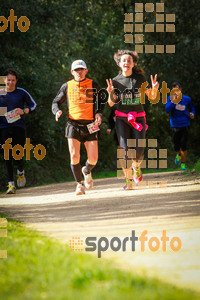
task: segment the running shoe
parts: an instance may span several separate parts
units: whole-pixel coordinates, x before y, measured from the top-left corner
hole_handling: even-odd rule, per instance
[[[77,185],[75,194],[78,195],[86,194],[85,193],[85,189],[83,184],[82,183],[78,183]]]
[[[187,170],[185,163],[181,163],[181,170],[184,170],[182,171]]]
[[[134,172],[134,174],[133,178],[135,182],[136,183],[140,183],[138,182],[142,181],[143,177],[140,167],[136,168],[133,168]]]
[[[132,190],[133,189],[132,184],[132,180],[126,178],[126,182],[123,188],[125,190]]]
[[[88,174],[86,175],[85,173],[86,167],[85,165],[82,169],[82,172],[84,176],[84,184],[87,189],[91,189],[93,186],[93,181],[92,177],[91,172]]]
[[[16,192],[16,187],[14,185],[10,184],[7,185],[8,188],[6,192],[6,194],[15,194]]]
[[[23,188],[26,184],[26,180],[25,176],[24,171],[20,172],[17,170],[17,185],[19,188]]]
[[[175,158],[175,164],[178,165],[181,163],[181,157],[178,153]]]

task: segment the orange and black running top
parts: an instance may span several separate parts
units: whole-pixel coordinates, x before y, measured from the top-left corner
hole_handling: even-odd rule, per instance
[[[52,111],[55,115],[60,109],[60,105],[65,101],[67,101],[68,111],[68,115],[70,119],[80,121],[86,121],[86,120],[90,121],[94,120],[95,112],[101,112],[99,100],[98,93],[100,89],[99,85],[94,81],[90,79],[86,78],[84,80],[80,81],[71,80],[66,83],[62,85],[57,95],[53,101],[52,106]]]

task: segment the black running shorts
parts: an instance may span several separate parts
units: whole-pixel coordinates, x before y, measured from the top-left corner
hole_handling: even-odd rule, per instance
[[[98,132],[97,132],[90,134],[88,130],[87,125],[84,125],[72,120],[70,120],[67,122],[66,129],[66,135],[65,133],[66,138],[72,138],[76,139],[81,142],[84,143],[87,141],[91,141],[98,140]],[[93,121],[89,122],[92,123],[92,122]]]
[[[176,152],[180,150],[185,151],[187,150],[187,143],[189,130],[189,126],[185,126],[187,127],[174,128],[176,127],[171,128],[173,129],[173,137],[174,149]]]

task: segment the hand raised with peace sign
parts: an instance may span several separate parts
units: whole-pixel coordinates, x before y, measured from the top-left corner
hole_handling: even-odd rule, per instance
[[[158,89],[159,88],[159,84],[157,80],[157,74],[155,74],[154,78],[152,75],[150,76],[151,80],[152,89],[155,89],[153,88]]]
[[[110,94],[114,88],[112,81],[112,79],[106,79],[107,85],[108,85],[107,88],[108,93]]]

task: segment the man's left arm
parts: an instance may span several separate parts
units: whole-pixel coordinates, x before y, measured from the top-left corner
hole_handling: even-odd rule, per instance
[[[189,111],[189,115],[191,119],[194,119],[195,112],[195,108],[192,102],[191,97],[188,105]]]
[[[20,115],[31,113],[34,111],[35,111],[37,105],[36,103],[29,93],[25,90],[23,90],[23,97],[25,104],[26,102],[27,107],[23,109],[21,108],[17,108],[16,107],[15,112]]]
[[[24,108],[23,112],[25,113],[23,114],[33,113],[31,112],[35,111],[37,105],[36,103],[30,94],[26,91],[23,92],[25,92],[24,96],[24,100],[27,106],[28,107]]]

